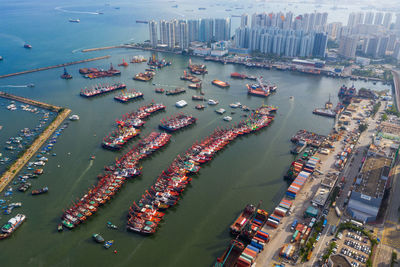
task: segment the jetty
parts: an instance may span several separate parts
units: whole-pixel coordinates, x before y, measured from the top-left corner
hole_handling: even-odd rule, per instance
[[[96,51],[107,50],[117,48],[128,48],[124,45],[116,45],[118,46],[114,46],[100,47],[96,48],[84,49],[80,51],[82,52],[91,52]]]
[[[0,178],[0,191],[1,193],[4,189],[13,179],[21,170],[32,157],[43,145],[46,141],[54,132],[59,126],[68,116],[70,114],[71,110],[48,104],[34,100],[29,99],[18,96],[12,95],[4,92],[0,92],[0,97],[25,103],[36,106],[53,111],[58,113],[56,117],[52,122],[34,141],[29,148],[27,148],[23,155],[18,158],[10,167],[7,171],[4,172]]]
[[[38,68],[30,70],[23,71],[19,72],[2,75],[0,75],[0,79],[3,78],[25,74],[35,72],[42,71],[50,69],[58,68],[67,66],[72,65],[84,63],[94,61],[110,58],[110,55],[105,55],[107,56],[104,56],[92,58],[76,61],[60,64],[51,66]]]

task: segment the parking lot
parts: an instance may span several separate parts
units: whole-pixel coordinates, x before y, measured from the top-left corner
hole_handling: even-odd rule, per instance
[[[371,244],[368,237],[364,236],[361,232],[354,232],[349,230],[345,230],[339,234],[336,242],[337,244],[336,252],[334,253],[340,254],[346,257],[352,265],[352,266],[357,267],[366,266],[365,264],[369,257],[371,250]]]

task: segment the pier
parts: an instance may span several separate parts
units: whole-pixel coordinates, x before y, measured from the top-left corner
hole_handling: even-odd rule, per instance
[[[42,71],[50,69],[58,68],[67,66],[72,65],[84,63],[103,59],[110,58],[110,55],[105,55],[107,56],[103,56],[94,58],[87,59],[71,62],[55,65],[46,67],[38,68],[30,70],[23,71],[9,74],[1,75],[0,74],[0,79],[3,78],[25,74],[35,72]]]
[[[36,138],[29,148],[27,148],[23,155],[16,160],[10,167],[7,171],[4,172],[0,178],[0,192],[2,192],[6,186],[7,186],[26,164],[38,150],[54,132],[59,126],[68,116],[70,114],[71,110],[52,105],[29,99],[18,96],[13,95],[2,92],[0,92],[0,97],[25,103],[36,106],[53,111],[57,112],[58,114],[51,124]]]

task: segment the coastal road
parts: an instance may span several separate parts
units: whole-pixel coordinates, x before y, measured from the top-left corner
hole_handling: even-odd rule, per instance
[[[64,109],[61,113],[59,113],[53,122],[49,125],[45,131],[41,133],[38,137],[32,144],[25,152],[24,154],[13,163],[8,171],[4,172],[0,179],[0,191],[1,193],[4,189],[12,180],[38,150],[54,132],[58,127],[67,117],[70,113],[72,111],[68,109]]]
[[[393,77],[394,81],[395,89],[395,97],[396,101],[395,101],[397,106],[397,110],[400,111],[400,76],[399,71],[396,70],[392,70]]]

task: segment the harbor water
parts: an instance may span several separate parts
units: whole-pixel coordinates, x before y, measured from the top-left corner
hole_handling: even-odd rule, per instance
[[[251,69],[241,66],[206,62],[208,74],[201,76],[205,98],[219,101],[218,106],[207,106],[202,112],[193,108],[199,102],[191,100],[192,95],[200,95],[199,91],[187,89],[185,94],[170,96],[154,93],[155,88],[173,89],[190,84],[180,79],[190,57],[158,52],[157,57],[172,61],[172,65],[159,70],[151,82],[134,81],[131,77],[147,68],[146,63],[132,64],[125,68],[116,66],[124,59],[128,62],[135,55],[151,56],[150,52],[122,49],[84,53],[72,53],[75,49],[117,44],[135,36],[135,41],[147,37],[147,25],[135,25],[133,20],[149,18],[145,16],[114,18],[119,14],[134,12],[134,7],[123,1],[118,9],[106,6],[102,17],[89,14],[101,7],[79,6],[65,6],[62,10],[72,10],[89,13],[66,13],[45,1],[41,5],[22,11],[44,23],[39,11],[49,13],[49,28],[59,27],[63,34],[56,33],[54,40],[49,29],[43,39],[29,35],[14,18],[22,16],[9,6],[6,11],[12,21],[3,26],[17,25],[15,31],[23,41],[32,40],[32,51],[21,50],[18,43],[0,65],[0,74],[109,54],[109,59],[71,66],[67,68],[73,79],[63,80],[59,78],[63,69],[54,69],[0,80],[0,90],[71,109],[81,119],[69,124],[57,141],[41,176],[30,181],[33,189],[49,186],[49,193],[37,196],[16,191],[9,197],[0,196],[10,202],[22,202],[23,206],[12,212],[26,214],[27,220],[11,237],[0,242],[1,266],[140,266],[211,266],[229,244],[229,226],[247,203],[258,203],[261,199],[263,208],[269,211],[278,203],[287,186],[282,178],[292,160],[290,137],[301,128],[328,135],[333,125],[333,119],[313,115],[311,110],[323,106],[330,96],[336,106],[339,87],[344,84],[351,86],[353,81],[271,70]],[[230,108],[229,103],[239,102],[252,108],[265,104],[279,106],[275,121],[268,127],[256,133],[238,138],[221,151],[193,177],[192,183],[185,191],[178,205],[168,210],[159,230],[152,237],[145,237],[125,230],[128,209],[132,202],[139,199],[175,157],[219,127],[226,127],[243,119],[246,112]],[[118,157],[122,155],[142,137],[153,131],[157,131],[160,120],[179,112],[191,114],[198,118],[195,125],[172,134],[171,142],[159,151],[141,163],[143,174],[125,184],[118,194],[83,224],[70,231],[57,232],[57,227],[63,210],[85,193],[90,186],[97,182],[97,176]],[[101,140],[116,127],[115,119],[152,101],[167,105],[166,111],[148,117],[139,137],[135,137],[122,151],[114,152],[101,148]],[[145,94],[143,99],[123,104],[112,99],[116,92],[88,99],[79,96],[80,89],[96,84],[120,82],[126,83],[128,89],[135,89]],[[2,151],[7,140],[21,129],[35,126],[23,111],[10,111],[0,105],[0,142]],[[247,95],[245,86],[248,80],[234,80],[230,78],[231,71],[263,77],[264,81],[278,85],[278,91],[265,99]],[[77,70],[82,67],[97,67],[107,69],[111,63],[123,73],[118,77],[90,80],[82,77]],[[91,235],[98,232],[107,240],[114,240],[114,244],[109,251],[93,241]],[[384,85],[355,81],[356,88],[387,89]],[[215,79],[230,82],[230,88],[222,89],[210,84]],[[223,116],[214,111],[223,107],[233,119],[230,123],[222,120]],[[91,31],[84,18],[94,25],[104,22],[104,31],[98,28]],[[174,103],[182,99],[189,103],[184,109],[177,109]],[[0,45],[10,47],[18,40],[7,33],[9,41]],[[67,21],[70,16],[81,18],[81,23],[73,24]],[[1,85],[22,85],[34,82],[35,87],[10,87]],[[117,230],[106,228],[107,220],[118,226]],[[4,224],[11,216],[0,214],[0,223]],[[192,58],[193,63],[205,63],[202,59]],[[112,17],[113,28],[104,18]],[[173,17],[175,10],[168,9],[168,16]],[[136,12],[145,9],[141,4]],[[43,45],[33,45],[34,40]],[[162,12],[152,9],[156,14]],[[96,160],[89,160],[94,155]]]

